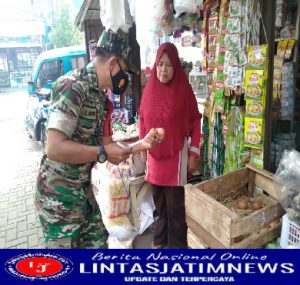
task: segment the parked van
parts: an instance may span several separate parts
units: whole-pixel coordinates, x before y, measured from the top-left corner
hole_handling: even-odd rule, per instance
[[[32,72],[31,81],[28,86],[32,88],[29,92],[35,92],[34,88],[37,89],[46,88],[50,89],[53,83],[57,78],[73,69],[84,67],[86,63],[86,52],[85,47],[77,46],[72,47],[67,47],[55,49],[43,52],[37,58]]]
[[[50,50],[42,53],[37,57],[32,73],[30,82],[28,82],[28,91],[29,95],[28,112],[26,119],[26,128],[30,136],[36,140],[44,143],[45,137],[45,127],[44,125],[47,119],[49,100],[50,102],[50,90],[56,79],[74,69],[84,67],[86,64],[86,52],[85,47],[75,46],[73,47],[67,47]]]

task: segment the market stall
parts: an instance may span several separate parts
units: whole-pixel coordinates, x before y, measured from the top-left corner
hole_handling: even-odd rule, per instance
[[[130,136],[131,124],[138,121],[137,112],[142,94],[141,87],[145,86],[159,45],[167,41],[174,43],[177,47],[188,78],[198,102],[199,110],[203,114],[201,150],[202,155],[197,173],[205,183],[194,187],[188,185],[186,190],[187,204],[201,200],[199,205],[187,205],[188,213],[187,218],[191,240],[200,247],[201,239],[208,248],[217,245],[225,247],[261,247],[279,235],[281,226],[280,218],[285,213],[278,201],[272,174],[263,170],[276,171],[284,150],[293,149],[300,149],[299,68],[299,43],[300,7],[296,0],[211,0],[203,1],[192,0],[120,1],[98,1],[86,0],[75,23],[85,30],[87,47],[92,57],[93,46],[103,28],[116,31],[120,29],[128,34],[135,52],[137,66],[141,66],[141,72],[133,78],[125,96],[121,97],[110,94],[115,109],[114,120],[115,140],[120,140],[122,136]],[[211,205],[211,211],[224,211],[228,217],[224,217],[225,222],[217,220],[223,218],[214,216],[197,222],[200,215],[198,209]],[[99,22],[99,33],[92,33],[88,24],[92,19]],[[245,194],[247,207],[234,212]],[[245,219],[249,225],[248,233],[238,225]],[[222,206],[223,194],[234,204]],[[223,233],[213,228],[216,223],[224,224]],[[197,191],[203,191],[201,198],[197,198]],[[266,218],[262,223],[259,219],[262,215]],[[215,241],[214,245],[208,244],[210,240]],[[190,199],[193,194],[197,200]],[[226,235],[226,241],[220,239]],[[235,178],[242,176],[241,180]]]

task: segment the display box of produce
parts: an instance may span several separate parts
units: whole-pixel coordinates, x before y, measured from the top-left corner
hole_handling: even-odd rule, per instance
[[[258,248],[262,247],[269,242],[280,235],[281,225],[281,218],[284,213],[284,210],[279,203],[273,180],[273,174],[263,170],[258,169],[248,164],[245,168],[238,170],[208,181],[193,185],[187,184],[185,188],[186,218],[187,224],[194,244],[200,244],[194,241],[199,239],[202,244],[209,248]]]

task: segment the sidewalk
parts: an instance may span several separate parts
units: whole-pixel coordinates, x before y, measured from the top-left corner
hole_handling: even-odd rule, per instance
[[[25,88],[7,88],[4,93],[0,93],[0,131],[1,135],[0,146],[0,155],[1,159],[0,168],[0,248],[43,248],[44,246],[41,229],[34,208],[34,195],[37,172],[42,154],[42,148],[38,143],[31,140],[26,133],[24,121],[26,110],[28,96]]]

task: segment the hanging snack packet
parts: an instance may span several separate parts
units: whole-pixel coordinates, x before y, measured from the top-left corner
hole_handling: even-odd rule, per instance
[[[238,17],[242,16],[242,4],[240,0],[231,0],[229,6],[229,11],[230,17]]]
[[[284,60],[284,58],[278,55],[275,55],[274,58],[274,67],[277,68],[282,68]]]
[[[250,162],[251,150],[251,149],[243,147],[241,147],[239,154],[238,168],[242,168],[245,167],[246,164]]]
[[[220,53],[225,53],[226,49],[225,42],[225,36],[222,35],[218,38],[220,39],[219,50]]]
[[[282,79],[282,69],[276,69],[278,68],[274,69],[274,73],[273,78],[274,82],[279,83],[281,83]]]
[[[232,34],[233,33],[240,33],[241,31],[241,19],[236,17],[234,18],[229,18],[228,20],[227,27],[227,31]]]
[[[244,49],[243,49],[239,51],[238,54],[238,65],[240,66],[244,66],[247,62],[247,57],[246,53]]]
[[[246,114],[247,116],[256,117],[263,117],[263,102],[254,100],[246,100]]]
[[[282,40],[284,41],[279,41],[277,47],[277,55],[282,58],[286,57],[285,56],[286,49],[288,44],[288,41],[286,40]]]
[[[244,80],[242,68],[241,70],[239,67],[238,71],[239,69],[237,76],[231,78],[233,78],[233,85],[235,88],[243,85]]]
[[[246,146],[254,148],[261,149],[262,145],[263,127],[263,119],[259,118],[252,118],[246,117],[245,120],[245,141],[244,146]]]
[[[209,39],[208,46],[209,52],[215,52],[217,48],[218,39],[218,35],[209,35]]]
[[[221,53],[220,52],[218,59],[218,70],[216,71],[220,72],[224,72],[225,55],[226,54]]]
[[[221,20],[221,35],[225,36],[227,33],[228,17],[223,17]]]
[[[217,72],[217,81],[220,82],[224,82],[225,80],[225,76],[223,72]]]
[[[287,46],[286,51],[284,57],[284,59],[289,60],[291,57],[293,49],[295,42],[295,40],[289,40]]]
[[[263,78],[264,74],[263,70],[246,70],[245,83],[245,99],[253,99],[260,100],[263,94],[262,89],[263,91]]]
[[[218,17],[213,17],[208,19],[208,30],[209,35],[214,35],[218,34]]]
[[[214,69],[216,67],[217,63],[217,58],[215,53],[209,53],[208,58],[208,68],[210,69]]]
[[[263,149],[255,149],[251,148],[251,150],[250,163],[254,166],[260,169],[263,169]]]
[[[281,91],[281,83],[275,82],[273,82],[273,91],[277,92]]]
[[[222,111],[223,113],[224,103],[224,84],[222,83],[216,83],[215,94],[215,112],[221,113]]]
[[[228,76],[233,77],[238,77],[242,75],[242,68],[241,68],[237,66],[230,66],[228,69]]]
[[[248,50],[248,63],[247,68],[250,69],[264,69],[264,67],[266,63],[266,59],[267,45],[262,45],[260,46],[250,46]]]
[[[241,47],[241,39],[240,34],[226,34],[225,37],[225,46],[227,50],[239,50]]]
[[[238,66],[238,53],[234,51],[226,51],[225,54],[225,65],[229,67],[229,66],[233,67],[231,66]]]

